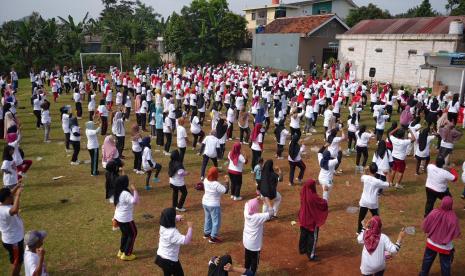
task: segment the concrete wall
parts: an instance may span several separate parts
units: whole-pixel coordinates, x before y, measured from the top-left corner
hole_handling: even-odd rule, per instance
[[[252,56],[252,64],[255,65],[265,67],[272,67],[272,68],[290,71],[294,71],[298,63],[300,34],[256,34],[253,41]]]
[[[351,8],[352,9],[355,7],[353,7],[345,0],[334,0],[332,4],[332,9],[331,13],[336,13],[341,19],[345,20],[347,17]]]
[[[431,87],[433,85],[434,75],[432,71],[424,70],[420,71],[419,66],[425,63],[423,54],[427,52],[436,52],[441,51],[456,52],[457,42],[453,40],[448,41],[401,39],[348,39],[349,35],[343,35],[340,40],[339,53],[339,59],[343,65],[348,61],[352,63],[352,69],[355,73],[357,79],[369,79],[369,69],[372,67],[376,68],[376,75],[375,79],[383,82],[388,81],[395,84],[400,84],[414,86],[418,84]],[[416,50],[416,54],[409,54],[409,50]],[[376,52],[377,47],[383,50],[381,52]],[[354,51],[349,51],[350,47]]]
[[[245,48],[238,50],[235,57],[237,62],[242,63],[251,64],[252,62],[252,48]]]

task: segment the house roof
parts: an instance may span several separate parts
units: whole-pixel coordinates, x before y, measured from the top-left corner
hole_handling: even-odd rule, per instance
[[[268,24],[265,28],[265,33],[299,33],[309,35],[323,26],[334,19],[338,21],[347,29],[349,29],[346,25],[337,15],[333,14],[327,14],[323,15],[304,16],[298,17],[290,17],[278,18]]]
[[[458,20],[465,22],[465,16],[440,16],[438,17],[428,17],[410,18],[388,19],[383,19],[363,20],[357,24],[343,35],[380,34],[448,34],[451,21]]]

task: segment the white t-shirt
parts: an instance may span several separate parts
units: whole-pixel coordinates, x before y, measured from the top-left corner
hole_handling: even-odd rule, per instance
[[[51,122],[50,111],[48,110],[42,110],[41,113],[41,123],[44,124],[50,124]]]
[[[180,246],[184,244],[186,237],[179,232],[175,227],[171,228],[166,228],[160,225],[159,233],[160,237],[159,238],[159,242],[157,251],[157,255],[163,258],[163,259],[167,259],[177,263],[180,247]]]
[[[429,164],[427,167],[427,172],[426,187],[431,189],[437,192],[444,192],[447,190],[449,181],[453,181],[455,178],[453,174],[446,170],[445,169],[439,168],[434,164]]]
[[[401,160],[405,160],[407,153],[407,149],[410,144],[411,144],[411,140],[409,139],[401,139],[397,138],[392,135],[391,134],[390,139],[391,141],[393,146],[392,155],[395,158]]]
[[[435,136],[432,135],[427,137],[426,145],[422,152],[419,148],[418,140],[418,136],[419,136],[416,132],[416,139],[414,144],[415,154],[416,156],[424,158],[425,157],[429,157],[430,155],[430,145],[432,141],[433,139],[434,141]]]
[[[69,122],[69,115],[67,114],[63,114],[62,119],[62,128],[64,133],[67,134],[65,133],[70,133]]]
[[[3,174],[3,185],[5,186],[9,186],[17,184],[17,175],[16,164],[14,161],[4,160],[1,167]],[[9,172],[7,173],[3,172],[5,171]]]
[[[330,109],[326,109],[323,115],[324,115],[324,119],[323,124],[324,127],[329,127],[329,124],[331,119],[333,115],[332,111]]]
[[[97,110],[100,114],[100,115],[104,117],[108,117],[108,114],[109,112],[106,106],[104,105],[99,105],[97,109]]]
[[[228,155],[229,162],[228,169],[229,170],[236,172],[240,172],[240,174],[243,170],[243,167],[246,161],[245,157],[241,154],[239,156],[237,166],[235,165],[229,156],[229,153]]]
[[[86,129],[87,143],[87,149],[94,149],[99,148],[99,144],[97,134],[100,129],[101,128],[95,129],[97,130]]]
[[[245,219],[244,223],[243,236],[243,244],[245,248],[251,251],[260,251],[262,246],[263,236],[263,231],[264,223],[271,217],[271,213],[256,213],[252,215],[249,215],[248,210],[248,203],[246,203],[244,209],[244,219]]]
[[[373,137],[374,136],[370,133],[366,132],[362,133],[359,137],[359,131],[357,131],[356,133],[357,143],[356,141],[356,146],[361,147],[367,147],[368,145],[369,139]]]
[[[24,253],[25,276],[32,276],[34,272],[37,268],[38,267],[40,262],[40,258],[38,254],[31,251],[26,247],[26,249]],[[42,267],[42,269],[41,276],[48,276],[47,269],[46,270],[45,260]]]
[[[389,172],[390,168],[389,162],[393,162],[392,153],[391,154],[390,150],[386,149],[386,151],[383,157],[383,158],[378,157],[376,151],[374,154],[372,160],[372,162],[376,163],[378,169],[377,173],[384,176],[385,174],[385,172]]]
[[[361,207],[365,207],[371,209],[377,209],[379,205],[378,202],[378,189],[385,188],[389,187],[389,183],[376,178],[370,175],[364,175],[360,177],[363,184],[363,190],[359,204]]]
[[[178,169],[173,176],[169,177],[169,183],[175,186],[180,187],[185,185],[184,177],[185,175],[185,170],[183,169]]]
[[[177,147],[180,148],[185,148],[186,146],[186,142],[187,134],[186,130],[183,126],[179,125],[178,124],[177,131]]]
[[[204,181],[204,194],[202,198],[202,204],[209,207],[219,207],[220,205],[222,193],[223,195],[226,191],[226,188],[217,181],[210,181],[206,178]]]
[[[150,160],[155,167],[155,163],[156,164],[153,160],[152,156],[151,149],[147,147],[146,146],[143,150],[142,157],[142,166],[145,171],[147,171],[151,169],[151,167],[148,161]]]
[[[259,133],[255,141],[252,142],[252,144],[251,149],[257,151],[262,151],[261,146],[260,148],[260,143],[264,142],[263,141],[263,134],[261,133]]]
[[[142,139],[139,137],[136,141],[132,140],[131,143],[132,141],[132,151],[137,152],[141,152],[142,150],[141,146],[140,145],[141,141],[142,143]]]
[[[192,134],[199,134],[201,130],[200,121],[198,117],[196,116],[195,115],[191,122],[190,126],[190,130]]]
[[[319,173],[318,180],[320,184],[330,186],[333,184],[333,180],[335,168],[339,160],[335,159],[330,159],[328,163],[328,170],[321,168]],[[320,164],[322,157],[323,159],[323,155],[322,153],[318,153],[318,164]]]
[[[376,273],[385,269],[385,251],[389,252],[392,254],[398,252],[399,248],[389,240],[389,239],[385,234],[381,234],[381,236],[377,248],[370,254],[364,246],[362,253],[361,263],[360,270],[363,275],[371,275]],[[364,231],[362,231],[357,238],[359,244],[364,244],[364,238],[363,240]]]
[[[172,127],[172,123],[171,119],[167,116],[166,115],[163,125],[163,133],[171,133]]]
[[[19,242],[24,239],[24,227],[22,219],[17,214],[12,216],[10,215],[9,211],[14,206],[10,205],[0,205],[0,230],[3,243],[8,244],[14,244]]]
[[[280,135],[279,144],[280,145],[284,146],[286,142],[287,136],[291,133],[286,129],[285,128],[281,131]]]
[[[125,223],[133,221],[134,198],[132,194],[127,191],[122,191],[119,197],[119,201],[116,207],[114,215],[114,219],[118,221],[118,222]]]
[[[384,130],[386,120],[389,119],[389,115],[382,115],[381,118],[377,118],[376,123],[376,129],[380,130]]]
[[[217,156],[217,149],[221,148],[220,147],[219,139],[214,136],[210,135],[209,135],[205,137],[202,143],[205,145],[204,152],[204,154],[211,158],[216,158]]]
[[[342,137],[334,137],[331,144],[329,145],[327,149],[331,154],[331,156],[332,158],[336,158],[340,149],[340,142],[342,141]]]
[[[73,126],[71,129],[70,137],[70,141],[80,141],[81,137],[80,135],[78,136],[74,135],[74,133],[80,134],[80,130],[79,126]]]

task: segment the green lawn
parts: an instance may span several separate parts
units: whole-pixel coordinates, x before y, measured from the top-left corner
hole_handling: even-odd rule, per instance
[[[66,104],[72,104],[70,95],[63,95],[57,104],[52,103],[52,144],[43,144],[43,129],[36,130],[29,100],[31,87],[28,80],[20,80],[18,115],[22,123],[23,140],[21,144],[27,158],[34,162],[24,182],[25,187],[21,203],[21,215],[24,221],[26,230],[45,229],[49,235],[45,242],[47,267],[51,275],[160,275],[161,271],[153,262],[158,242],[158,221],[161,210],[171,204],[171,195],[167,174],[168,158],[153,150],[154,159],[164,167],[160,175],[162,181],[149,192],[143,191],[144,177],[132,173],[133,156],[130,150],[130,139],[126,136],[126,171],[141,193],[141,204],[136,208],[135,219],[139,231],[135,247],[136,261],[127,263],[115,258],[119,245],[120,231],[111,231],[111,220],[115,207],[104,200],[104,176],[90,177],[90,164],[70,166],[70,155],[65,153],[59,108]],[[343,158],[342,168],[346,173],[335,178],[335,186],[330,197],[330,213],[326,224],[321,228],[318,251],[321,261],[317,263],[309,263],[304,256],[297,255],[298,227],[290,224],[297,219],[300,187],[288,187],[287,180],[289,167],[286,160],[275,161],[284,170],[285,180],[278,188],[284,198],[278,220],[266,224],[264,242],[259,269],[261,275],[359,275],[361,247],[356,244],[355,237],[357,214],[349,214],[345,211],[348,206],[357,206],[361,194],[360,175],[354,175],[354,156]],[[243,263],[242,231],[243,227],[243,202],[233,202],[225,195],[222,200],[223,214],[220,235],[226,241],[221,244],[211,245],[201,238],[203,231],[203,210],[201,204],[202,193],[192,189],[199,179],[201,159],[188,147],[185,162],[186,169],[191,173],[187,180],[188,190],[186,219],[194,221],[194,238],[192,244],[182,247],[180,257],[186,275],[206,275],[208,259],[212,256],[227,253],[232,254],[235,263]],[[388,190],[380,200],[383,231],[394,240],[402,226],[416,226],[416,235],[407,237],[398,257],[389,262],[386,275],[415,275],[419,270],[425,242],[425,238],[420,228],[424,210],[425,196],[424,187],[425,175],[414,177],[414,161],[410,156],[405,179],[406,189],[400,191]],[[453,267],[454,275],[465,275],[465,242],[461,238],[456,244],[456,253]],[[465,216],[464,203],[458,196],[463,187],[461,181],[451,185],[451,191],[454,196],[456,211],[462,222]],[[308,150],[304,160],[308,166],[304,177],[317,177],[319,170],[314,152]],[[248,171],[244,175],[243,194],[246,199],[253,197],[255,187],[253,177]],[[266,137],[264,158],[273,158],[275,149],[274,135],[271,128]],[[320,146],[322,142],[322,118],[318,118],[319,133],[306,141],[307,147]],[[460,167],[464,159],[465,145],[462,138],[454,153],[453,160]],[[85,119],[79,121],[83,135],[79,160],[89,160],[84,132]],[[5,249],[0,249],[0,275],[6,275],[9,268]],[[369,112],[363,113],[363,122],[372,127],[373,121]],[[431,274],[438,275],[439,268],[437,260]],[[177,226],[184,234],[187,225],[181,223]],[[84,113],[83,117],[87,119],[87,101],[83,105]],[[370,161],[375,147],[373,142],[369,154]],[[206,122],[204,130],[209,131],[210,123]],[[57,181],[51,179],[56,176],[65,176]],[[242,150],[251,156],[248,146]],[[347,115],[347,109],[343,109],[344,122]],[[232,142],[228,142],[226,153],[230,150]]]

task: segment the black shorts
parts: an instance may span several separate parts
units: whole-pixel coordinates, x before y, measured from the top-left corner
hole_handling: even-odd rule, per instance
[[[21,241],[15,244],[10,244],[2,243],[4,248],[8,251],[9,255],[10,264],[21,264],[23,263],[24,249],[24,240],[21,240]]]

